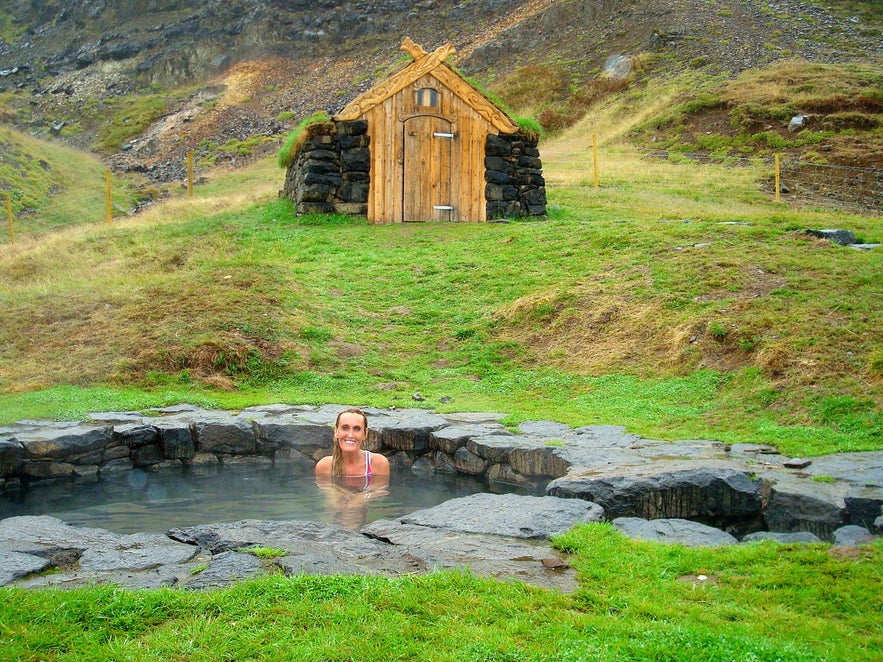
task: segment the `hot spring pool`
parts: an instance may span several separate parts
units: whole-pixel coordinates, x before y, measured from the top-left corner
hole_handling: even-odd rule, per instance
[[[395,469],[385,490],[356,485],[337,489],[320,489],[310,469],[237,467],[216,465],[196,469],[168,468],[153,472],[135,470],[95,482],[36,484],[0,492],[0,519],[23,515],[50,515],[76,526],[96,527],[123,534],[142,532],[165,532],[169,529],[217,522],[250,519],[335,522],[355,529],[373,520],[397,518],[419,509],[431,507],[450,499],[475,493],[492,491],[485,482],[469,476],[442,474],[417,475],[406,469]]]

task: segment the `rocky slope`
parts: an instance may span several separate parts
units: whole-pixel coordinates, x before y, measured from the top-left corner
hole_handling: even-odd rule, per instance
[[[36,134],[57,135],[79,147],[96,149],[96,139],[110,122],[135,121],[119,114],[122,100],[159,93],[165,97],[165,107],[147,126],[117,145],[100,147],[116,168],[149,172],[157,180],[179,178],[185,153],[192,151],[205,159],[214,148],[211,161],[235,158],[236,151],[218,151],[216,146],[248,140],[273,150],[275,139],[316,108],[336,109],[384,75],[400,56],[399,45],[406,34],[429,50],[451,40],[457,48],[457,65],[485,83],[501,79],[524,65],[553,62],[565,68],[574,87],[596,76],[612,53],[654,53],[656,72],[690,66],[728,75],[790,57],[828,63],[883,58],[882,16],[870,2],[843,3],[830,9],[794,0],[647,1],[643,0],[392,0],[315,1],[201,0],[53,0],[41,3],[13,0],[0,13],[0,119]]]

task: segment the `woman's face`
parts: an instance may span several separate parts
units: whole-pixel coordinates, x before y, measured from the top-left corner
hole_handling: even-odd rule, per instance
[[[340,448],[345,452],[358,451],[366,438],[367,432],[364,418],[359,414],[352,412],[344,412],[339,417],[335,431],[335,437]]]

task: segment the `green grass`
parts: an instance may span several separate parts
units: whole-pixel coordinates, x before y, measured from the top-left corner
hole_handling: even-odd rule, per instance
[[[583,525],[558,538],[557,544],[569,552],[581,586],[570,596],[514,583],[495,582],[458,571],[403,578],[332,576],[267,576],[218,591],[190,592],[172,589],[129,591],[106,587],[80,588],[67,591],[0,589],[0,655],[7,660],[330,660],[547,661],[606,660],[871,661],[883,655],[883,639],[879,628],[883,591],[880,571],[883,549],[879,544],[845,557],[832,554],[828,545],[780,545],[768,542],[721,548],[689,548],[628,540],[607,524]]]
[[[117,151],[124,144],[131,139],[141,135],[159,118],[167,113],[168,97],[164,94],[151,94],[147,95],[134,95],[106,100],[102,102],[109,107],[110,121],[103,125],[99,131],[93,147],[97,151],[104,153],[111,153]]]
[[[71,224],[72,218],[95,223],[107,222],[107,205],[106,166],[98,159],[80,151],[40,140],[16,131],[0,128],[0,150],[3,154],[0,164],[0,208],[2,219],[0,226],[0,244],[9,241],[6,199],[8,195],[13,216],[13,229],[18,240],[60,229]],[[112,213],[116,218],[130,208],[138,196],[132,182],[114,176],[111,183]]]
[[[0,423],[26,418],[70,418],[100,409],[139,409],[179,400],[226,408],[271,401],[409,406],[415,390],[427,398],[422,406],[444,410],[491,410],[509,413],[511,420],[552,419],[575,425],[617,423],[638,434],[660,438],[702,438],[776,444],[785,452],[803,455],[880,448],[880,309],[874,304],[883,289],[880,253],[850,250],[808,238],[799,228],[829,226],[829,212],[787,209],[757,196],[720,188],[720,193],[743,201],[719,205],[716,188],[692,189],[678,181],[670,191],[640,192],[624,185],[600,191],[573,186],[550,191],[552,206],[548,220],[507,224],[439,224],[376,226],[345,217],[295,217],[287,202],[272,201],[234,211],[142,223],[137,220],[70,233],[8,252],[0,268],[2,335],[6,349],[0,356]],[[841,215],[840,221],[870,242],[882,239],[874,218]]]

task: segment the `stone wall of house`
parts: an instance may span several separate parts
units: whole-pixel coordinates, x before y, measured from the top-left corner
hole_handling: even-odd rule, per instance
[[[488,135],[486,143],[485,165],[487,219],[511,217],[545,216],[547,199],[546,201],[545,182],[538,147],[538,138],[521,133],[509,135]]]
[[[370,176],[370,139],[367,133],[367,122],[363,120],[329,122],[317,127],[313,127],[287,171],[285,185],[279,196],[291,200],[295,205],[298,213],[333,213],[359,215],[366,215]]]

